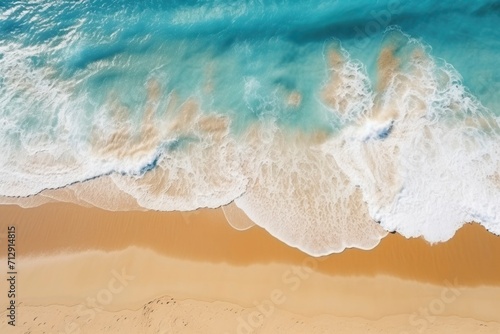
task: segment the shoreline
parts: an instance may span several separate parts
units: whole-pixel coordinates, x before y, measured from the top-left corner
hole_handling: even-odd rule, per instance
[[[131,246],[148,249],[160,254],[175,258],[216,263],[222,262],[239,266],[272,262],[297,265],[308,255],[279,241],[257,225],[241,232],[229,226],[221,209],[202,209],[191,212],[166,212],[146,211],[112,212],[94,208],[86,208],[66,203],[55,203],[26,209],[15,206],[0,206],[0,233],[5,233],[7,225],[18,225],[18,250],[21,256],[45,255],[92,250],[112,251],[125,249]],[[331,275],[354,275],[369,276],[380,274],[437,284],[447,279],[460,278],[460,284],[465,286],[500,285],[500,269],[495,268],[500,261],[500,237],[489,232],[478,224],[465,224],[449,242],[432,245],[422,238],[408,239],[397,234],[389,234],[372,250],[348,249],[343,252],[318,258],[322,260],[317,271]]]
[[[58,203],[27,209],[14,206],[0,206],[0,234],[13,224],[17,228],[18,272],[18,322],[24,331],[69,333],[85,332],[98,333],[113,332],[136,333],[196,333],[205,332],[216,333],[324,333],[333,328],[341,332],[358,333],[416,333],[423,329],[430,333],[444,333],[452,328],[455,333],[500,333],[500,270],[500,238],[493,235],[477,224],[469,224],[460,229],[454,238],[443,244],[432,245],[421,239],[408,239],[396,234],[390,234],[373,250],[348,249],[342,253],[316,258],[307,255],[282,243],[257,226],[240,232],[228,225],[221,209],[205,209],[189,212],[111,212],[64,203]],[[4,310],[1,314],[0,329],[9,329]],[[7,291],[6,282],[0,281],[0,291]]]

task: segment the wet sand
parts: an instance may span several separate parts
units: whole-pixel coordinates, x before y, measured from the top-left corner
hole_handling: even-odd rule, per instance
[[[0,206],[0,231],[5,234],[7,225],[17,225],[18,251],[23,256],[92,250],[112,251],[125,249],[130,246],[149,249],[161,254],[183,259],[216,263],[223,262],[234,265],[261,264],[275,262],[289,264],[299,264],[307,254],[284,244],[271,236],[263,229],[255,227],[245,231],[237,231],[229,226],[221,210],[204,209],[192,212],[111,212],[95,208],[87,208],[65,203],[51,203],[40,207],[25,209],[15,206]],[[422,239],[407,239],[397,234],[389,234],[376,248],[369,251],[352,249],[323,258],[317,270],[330,275],[355,275],[370,276],[382,274],[432,283],[440,284],[446,279],[451,280],[458,277],[462,285],[475,286],[483,284],[500,285],[500,237],[493,235],[477,224],[466,224],[449,242],[432,245]]]
[[[383,333],[456,332],[459,325],[471,332],[500,333],[500,238],[489,233],[477,224],[467,224],[447,243],[432,245],[421,239],[408,240],[396,234],[389,234],[375,249],[368,251],[354,249],[317,259],[279,242],[258,226],[239,232],[228,225],[221,210],[200,210],[188,213],[172,212],[113,212],[61,203],[52,203],[35,208],[25,209],[14,206],[0,206],[0,234],[4,241],[8,225],[16,225],[19,284],[18,330],[37,332],[77,332],[64,327],[72,323],[83,332],[131,332],[200,333],[209,328],[208,333],[230,332],[235,333],[330,333],[332,328],[340,332],[350,333],[371,331]],[[252,318],[262,305],[271,305],[273,310],[269,315],[262,311],[260,317]],[[11,330],[3,313],[0,322],[0,328]],[[171,298],[176,301],[176,308],[165,302]],[[6,283],[2,281],[0,291],[7,291]],[[2,264],[6,254],[0,254]],[[7,306],[4,297],[1,307]],[[89,306],[89,298],[95,301]]]

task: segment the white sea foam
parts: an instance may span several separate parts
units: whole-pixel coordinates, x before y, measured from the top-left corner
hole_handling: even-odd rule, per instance
[[[238,230],[243,231],[255,226],[255,223],[246,215],[244,211],[237,206],[233,201],[231,203],[222,207],[225,217],[228,222],[233,228]]]
[[[50,187],[61,187],[76,181],[91,177],[93,173],[88,171],[92,164],[83,167],[77,153],[68,144],[70,137],[66,122],[70,116],[63,113],[75,109],[77,101],[71,99],[72,82],[59,82],[53,79],[54,72],[51,67],[38,68],[32,65],[30,59],[37,56],[39,51],[36,47],[27,48],[17,44],[0,45],[0,52],[3,56],[0,60],[0,73],[2,73],[2,81],[0,85],[0,94],[1,122],[0,135],[3,151],[0,157],[0,171],[2,178],[0,185],[0,194],[10,196],[24,196],[31,195]]]
[[[445,241],[465,222],[477,221],[494,233],[500,234],[500,120],[482,106],[464,87],[457,72],[449,65],[432,58],[420,43],[400,35],[397,40],[399,50],[405,51],[405,58],[394,55],[390,37],[379,58],[379,82],[371,83],[364,66],[336,44],[325,59],[330,77],[317,97],[344,126],[338,133],[308,133],[280,128],[269,118],[263,118],[238,135],[231,132],[231,120],[226,116],[204,110],[197,99],[181,100],[172,92],[168,97],[162,96],[161,83],[150,82],[139,126],[130,120],[131,110],[114,97],[94,111],[91,120],[82,108],[84,97],[75,98],[72,94],[75,83],[55,80],[50,69],[31,66],[26,60],[30,50],[1,46],[4,56],[0,60],[0,72],[5,74],[1,83],[0,105],[3,109],[0,134],[6,151],[0,156],[0,196],[0,202],[38,205],[51,201],[67,201],[114,210],[191,210],[202,207],[218,207],[233,202],[255,223],[286,243],[316,256],[343,251],[346,247],[374,248],[389,231],[396,231],[407,237],[422,236],[430,242]],[[257,78],[247,77],[244,101],[250,110],[282,106],[279,93],[265,92]],[[45,111],[46,115],[29,122],[33,110]],[[21,199],[11,197],[33,195],[42,191],[38,196]]]
[[[339,168],[331,157],[326,156],[311,143],[308,138],[290,138],[280,134],[276,134],[266,157],[261,160],[259,172],[253,184],[251,184],[243,196],[239,197],[235,201],[255,223],[264,228],[277,238],[312,255],[318,256],[341,251],[348,247],[368,249],[375,247],[386,232],[368,216],[368,210],[362,199],[361,193]]]
[[[334,141],[324,144],[325,152],[333,156],[350,179],[362,188],[364,198],[368,204],[370,216],[377,220],[387,231],[396,231],[407,237],[422,236],[432,242],[445,241],[452,237],[456,230],[466,222],[475,221],[498,233],[500,225],[500,212],[497,207],[500,202],[500,187],[492,181],[500,166],[498,126],[498,121],[493,118],[485,120],[487,112],[482,105],[469,94],[461,83],[458,75],[451,66],[438,67],[433,59],[424,52],[423,47],[418,47],[412,57],[398,69],[385,90],[379,93],[384,101],[379,110],[373,110],[366,118],[363,126],[346,128],[341,143]],[[464,115],[465,120],[457,119],[457,115]]]

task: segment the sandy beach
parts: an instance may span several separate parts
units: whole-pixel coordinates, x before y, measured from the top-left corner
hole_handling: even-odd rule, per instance
[[[389,234],[376,249],[368,251],[353,249],[321,258],[313,258],[280,242],[258,226],[240,232],[229,226],[221,210],[200,210],[193,212],[112,212],[62,203],[54,203],[28,209],[12,206],[0,206],[0,229],[4,241],[8,225],[16,226],[18,286],[16,327],[9,326],[7,312],[3,311],[0,326],[2,332],[64,333],[364,333],[368,331],[379,333],[500,333],[500,239],[476,224],[467,224],[447,243],[432,245],[421,239],[406,239],[396,234]],[[2,279],[1,291],[8,291],[7,282]],[[8,306],[6,299],[2,299],[2,310]],[[6,264],[5,252],[1,261]]]
[[[0,3],[0,306],[0,334],[167,334],[364,334],[481,333],[500,334],[500,108],[499,26],[500,0],[452,1],[345,0],[283,1],[105,1],[4,1]]]

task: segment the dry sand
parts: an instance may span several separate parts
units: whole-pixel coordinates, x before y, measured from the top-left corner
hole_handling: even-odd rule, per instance
[[[3,246],[8,225],[15,225],[17,230],[18,302],[16,328],[8,326],[5,310],[0,316],[0,333],[314,333],[500,333],[500,238],[492,235],[476,224],[465,225],[450,242],[433,246],[420,239],[408,240],[398,235],[389,235],[371,252],[353,249],[316,260],[283,244],[258,227],[243,231],[235,230],[228,225],[221,210],[199,210],[191,213],[131,212],[119,213],[58,203],[25,210],[16,206],[0,206],[0,233]],[[6,282],[3,278],[0,282],[1,308],[7,307]],[[6,250],[0,253],[0,267],[6,267]]]

